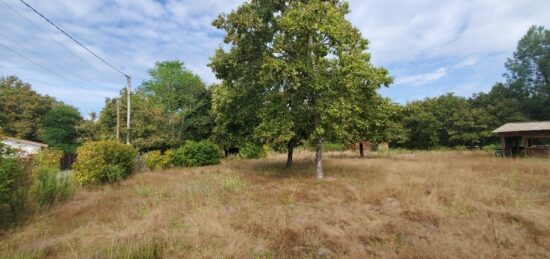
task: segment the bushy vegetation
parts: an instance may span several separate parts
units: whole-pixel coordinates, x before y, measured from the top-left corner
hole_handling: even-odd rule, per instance
[[[257,159],[266,157],[268,153],[268,147],[264,145],[262,145],[251,143],[247,143],[239,148],[239,153],[243,159]]]
[[[74,170],[74,179],[79,183],[83,185],[115,182],[128,176],[133,172],[137,153],[134,147],[113,141],[99,141],[87,143],[77,149],[77,160],[73,166]]]
[[[0,143],[0,228],[4,228],[9,227],[25,220],[28,216],[32,214],[35,208],[42,210],[47,208],[58,202],[66,200],[70,198],[74,191],[73,185],[71,179],[62,173],[59,168],[59,160],[62,155],[62,151],[54,149],[45,149],[32,158],[20,158],[14,155],[14,152]]]
[[[74,188],[70,177],[66,174],[64,175],[58,168],[44,167],[34,171],[33,176],[33,183],[31,187],[31,196],[41,210],[48,207],[52,206],[54,203],[64,201],[70,198],[74,192]]]
[[[23,161],[16,158],[12,157],[13,151],[6,147],[0,142],[0,228],[4,228],[16,223],[22,219],[25,212],[25,208],[29,182],[28,175]]]
[[[185,145],[175,150],[171,155],[171,161],[174,166],[183,167],[190,167],[197,166],[212,165],[219,164],[221,159],[220,152],[218,146],[208,141],[199,141],[201,142],[188,141]]]
[[[59,169],[60,165],[60,161],[63,155],[63,151],[59,149],[51,148],[48,148],[41,150],[38,154],[34,156],[33,161],[34,165],[33,168],[34,170],[38,169],[47,168],[54,168]]]
[[[65,201],[71,197],[74,191],[74,188],[72,180],[69,175],[60,171],[60,160],[63,155],[63,151],[58,149],[51,148],[43,149],[42,151],[33,157],[33,162],[31,173],[32,181],[29,195],[33,203],[41,210],[52,206],[57,202]]]
[[[161,151],[155,150],[157,151],[151,151],[147,153],[144,155],[145,161],[145,165],[148,169],[153,171],[158,170],[166,169],[170,167],[171,165],[171,155],[172,151],[171,150],[165,151],[163,154]]]
[[[326,151],[330,152],[330,151],[334,152],[341,151],[345,151],[348,149],[348,145],[343,144],[339,143],[338,143],[326,142],[328,143],[323,143],[323,150]]]

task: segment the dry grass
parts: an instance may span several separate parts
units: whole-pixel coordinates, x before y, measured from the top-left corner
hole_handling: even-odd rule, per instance
[[[309,153],[298,154],[294,170],[285,170],[283,155],[256,161],[227,161],[219,166],[140,174],[120,184],[79,191],[74,199],[34,219],[25,226],[0,236],[0,258],[54,257],[69,258],[158,258],[231,258],[348,257],[463,258],[550,257],[550,161],[533,159],[497,159],[486,153],[460,152],[431,153],[423,152],[414,156],[378,157],[362,160],[353,158],[348,154],[334,154],[327,157],[325,166],[327,180],[319,182],[313,180],[313,164]]]

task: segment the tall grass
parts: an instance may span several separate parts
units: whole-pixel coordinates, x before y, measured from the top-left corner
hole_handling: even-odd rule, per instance
[[[313,159],[310,153],[298,152],[293,169],[285,169],[285,155],[275,155],[262,160],[240,161],[227,161],[217,166],[168,170],[161,174],[139,174],[115,186],[105,186],[79,190],[71,201],[56,207],[24,227],[0,236],[0,258],[19,256],[33,257],[188,258],[206,257],[219,258],[314,258],[327,257],[348,258],[397,257],[420,258],[526,258],[548,258],[550,252],[550,162],[542,159],[496,159],[491,153],[463,151],[459,152],[417,152],[413,156],[397,154],[358,159],[351,153],[341,156],[327,156],[325,167],[327,179],[320,182],[313,179]]]

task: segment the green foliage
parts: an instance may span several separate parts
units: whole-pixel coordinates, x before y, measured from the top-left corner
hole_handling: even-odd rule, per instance
[[[427,149],[434,148],[440,146],[449,147],[466,146],[471,147],[483,145],[489,142],[492,135],[491,131],[496,127],[489,124],[490,119],[488,114],[482,109],[474,107],[471,101],[463,97],[454,96],[452,93],[434,98],[428,98],[424,100],[410,103],[405,107],[405,112],[403,116],[403,124],[408,133],[404,146],[408,148]]]
[[[75,151],[77,144],[78,133],[76,128],[83,120],[78,110],[74,107],[63,104],[58,104],[45,114],[43,121],[43,127],[41,135],[43,142],[49,145],[49,146],[62,149],[65,153],[71,153]]]
[[[494,152],[501,147],[499,146],[494,144],[490,144],[492,145],[483,146],[482,150],[490,152]]]
[[[275,1],[254,0],[245,3],[229,14],[220,15],[212,24],[226,32],[225,41],[230,47],[217,49],[210,65],[222,83],[215,91],[213,108],[216,114],[215,138],[225,147],[252,140],[257,140],[277,146],[294,146],[305,140],[320,142],[324,140],[345,140],[351,138],[348,124],[355,119],[381,85],[388,85],[392,80],[385,69],[373,66],[370,62],[370,55],[367,51],[368,43],[346,18],[350,10],[348,4],[342,1],[290,1],[283,4]]]
[[[176,61],[166,61],[164,62],[157,62],[155,67],[149,71],[150,78],[144,82],[131,96],[132,122],[131,138],[132,144],[142,152],[157,150],[165,150],[180,146],[187,140],[200,140],[210,138],[214,121],[211,111],[211,93],[200,78],[184,67],[183,63]],[[115,136],[117,99],[108,99],[97,124],[102,133],[101,138],[114,140]],[[127,92],[123,90],[119,99],[121,111],[126,111]],[[121,112],[121,122],[126,120],[126,112]],[[121,127],[121,136],[126,136],[126,128]]]
[[[169,118],[160,105],[153,103],[143,92],[136,92],[131,95],[132,130],[131,133],[132,144],[138,149],[143,152],[151,150],[159,150],[168,148],[178,144],[176,140],[171,137],[167,127]],[[98,122],[98,126],[101,130],[101,139],[116,139],[117,99],[108,99],[104,108],[101,112],[100,117]],[[125,123],[126,119],[126,112],[127,107],[126,96],[126,91],[122,91],[120,99],[120,108],[121,112],[120,121]],[[122,125],[120,131],[121,138],[125,138],[127,129]]]
[[[550,120],[550,30],[546,29],[542,26],[532,26],[525,35],[519,42],[517,48],[512,57],[508,59],[505,65],[508,71],[505,75],[507,80],[506,85],[506,90],[511,93],[513,98],[521,101],[521,109],[523,113],[533,120]]]
[[[329,152],[339,152],[348,150],[348,145],[338,143],[324,142],[322,148],[323,146],[323,150]]]
[[[70,198],[74,192],[74,190],[71,179],[68,175],[64,175],[58,169],[54,168],[42,167],[33,173],[33,183],[30,194],[32,198],[38,205],[39,209],[43,209],[52,206],[56,202],[64,201]]]
[[[16,223],[24,217],[22,217],[25,213],[25,207],[28,189],[29,178],[23,162],[15,158],[11,158],[12,151],[0,142],[0,228],[4,228]]]
[[[219,164],[221,159],[219,150],[218,146],[208,141],[199,141],[201,142],[188,141],[186,144],[174,151],[171,155],[171,161],[174,166],[185,167],[201,166],[208,165],[212,165]]]
[[[93,141],[98,141],[101,136],[101,126],[98,122],[97,115],[95,112],[91,112],[88,119],[83,120],[76,126],[76,130],[78,135],[77,143],[80,144]]]
[[[63,151],[58,149],[52,148],[47,148],[42,150],[39,153],[33,157],[34,167],[38,169],[47,168],[51,168],[59,170],[60,168],[60,161],[63,156]]]
[[[74,177],[77,182],[83,185],[94,184],[99,184],[109,182],[115,182],[127,177],[133,172],[137,152],[133,147],[112,141],[99,141],[97,142],[90,142],[85,144],[77,149],[77,160],[73,166],[74,170]]]
[[[165,169],[169,168],[171,165],[171,151],[166,151],[163,155],[162,152],[157,150],[158,151],[151,151],[145,154],[145,164],[148,169],[153,171]]]
[[[12,136],[28,140],[39,141],[39,135],[45,114],[50,110],[55,101],[52,97],[41,95],[32,90],[30,84],[24,83],[14,76],[0,78],[0,124],[5,134],[9,136]]]
[[[243,158],[248,159],[257,159],[266,157],[268,152],[267,148],[268,147],[264,145],[260,145],[252,143],[247,143],[243,145],[239,148],[239,153]]]

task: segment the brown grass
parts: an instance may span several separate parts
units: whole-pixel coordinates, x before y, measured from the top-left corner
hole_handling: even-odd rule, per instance
[[[496,258],[517,257],[550,258],[550,161],[539,159],[498,159],[482,152],[428,152],[392,157],[376,157],[363,160],[354,158],[352,154],[335,154],[327,156],[325,167],[327,179],[320,182],[313,180],[313,155],[304,152],[297,155],[295,169],[284,169],[284,156],[280,155],[257,161],[226,161],[219,166],[140,174],[119,184],[78,191],[74,199],[34,219],[25,226],[12,230],[0,237],[0,257],[103,258],[197,258],[316,258],[323,257],[354,258],[377,257],[432,258]]]

